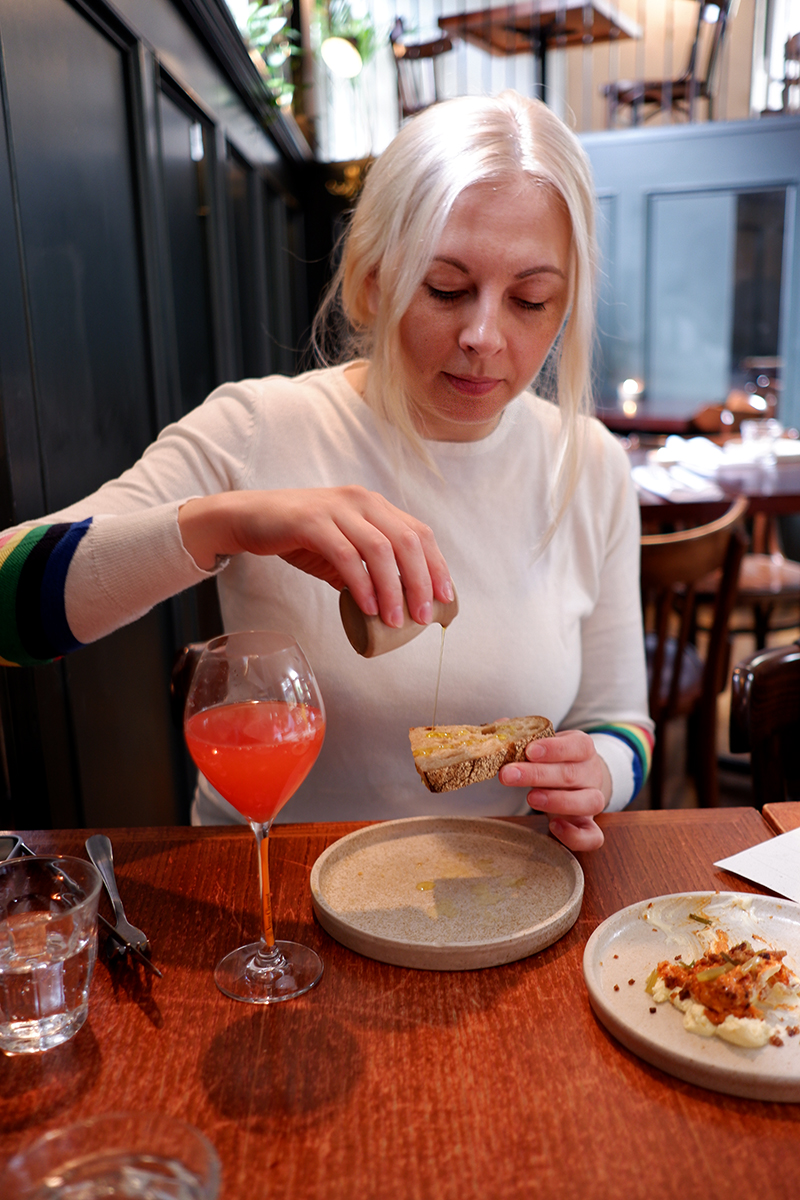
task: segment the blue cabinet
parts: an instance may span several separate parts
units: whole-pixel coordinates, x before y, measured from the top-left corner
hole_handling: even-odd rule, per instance
[[[617,386],[628,376],[644,380],[646,403],[682,411],[724,399],[731,387],[741,383],[745,362],[769,355],[780,360],[781,393],[778,414],[785,424],[800,425],[800,217],[797,200],[800,177],[800,118],[784,117],[757,121],[677,126],[582,135],[582,141],[593,163],[600,213],[599,238],[602,257],[598,307],[599,347],[597,370],[598,400],[614,403]]]

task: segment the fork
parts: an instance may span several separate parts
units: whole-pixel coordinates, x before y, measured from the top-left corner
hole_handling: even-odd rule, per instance
[[[150,950],[149,940],[144,932],[131,924],[127,919],[117,886],[114,869],[112,844],[107,836],[99,834],[90,836],[86,841],[85,846],[89,857],[97,868],[101,875],[113,907],[116,920],[115,928],[121,940],[141,954],[149,954]]]

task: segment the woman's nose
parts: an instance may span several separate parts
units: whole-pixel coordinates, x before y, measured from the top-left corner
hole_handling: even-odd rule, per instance
[[[483,356],[494,354],[500,351],[505,345],[505,338],[502,325],[502,310],[496,303],[486,302],[471,307],[460,333],[459,342],[461,349]]]

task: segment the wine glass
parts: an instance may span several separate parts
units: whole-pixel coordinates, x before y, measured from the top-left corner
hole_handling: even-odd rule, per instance
[[[258,848],[263,940],[243,946],[225,956],[215,968],[215,983],[227,996],[249,1003],[268,1004],[287,1000],[306,992],[318,982],[324,965],[311,948],[274,938],[268,866],[269,829],[277,813],[305,779],[321,749],[325,730],[325,710],[314,674],[299,644],[290,635],[269,631],[228,633],[207,643],[195,668],[185,705],[184,730],[189,752],[204,777],[247,819],[255,835]]]

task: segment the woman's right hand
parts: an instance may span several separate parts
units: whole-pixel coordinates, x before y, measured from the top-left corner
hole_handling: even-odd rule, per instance
[[[179,524],[184,545],[201,569],[212,570],[218,557],[246,552],[262,556],[276,555],[301,570],[331,584],[337,591],[347,586],[364,614],[381,616],[385,624],[395,628],[403,624],[403,591],[412,618],[420,624],[431,623],[433,599],[448,602],[454,597],[448,568],[430,528],[396,507],[379,494],[354,485],[330,488],[227,492],[189,500],[179,509]]]

